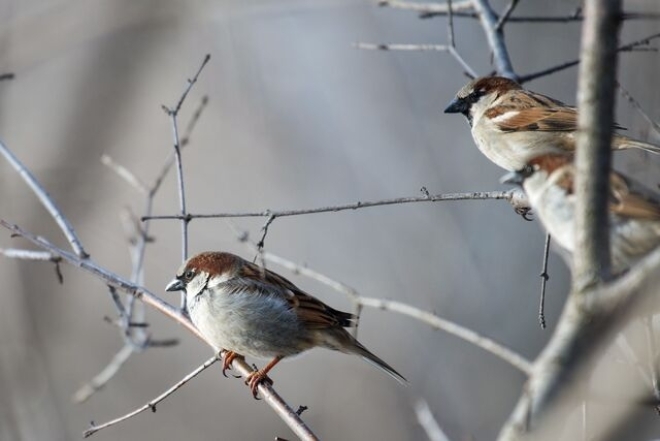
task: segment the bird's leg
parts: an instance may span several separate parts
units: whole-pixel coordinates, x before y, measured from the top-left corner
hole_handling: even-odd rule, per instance
[[[227,377],[226,373],[226,370],[231,369],[231,364],[235,358],[242,357],[242,356],[232,351],[227,351],[225,355],[223,360],[222,371],[223,376]]]
[[[283,357],[279,356],[275,356],[266,366],[259,370],[254,371],[248,375],[245,381],[245,384],[249,385],[252,392],[254,398],[257,399],[257,395],[258,391],[257,388],[259,384],[265,381],[270,384],[273,384],[273,381],[269,378],[268,378],[267,374]]]

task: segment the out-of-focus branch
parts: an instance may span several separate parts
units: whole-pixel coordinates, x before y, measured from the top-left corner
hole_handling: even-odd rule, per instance
[[[603,285],[610,275],[608,196],[613,115],[618,31],[620,23],[621,0],[587,0],[585,4],[585,22],[583,28],[578,95],[579,123],[576,158],[576,211],[575,228],[576,244],[573,256],[573,288],[552,338],[535,363],[532,374],[512,415],[500,434],[500,440],[518,440],[551,420],[550,415],[558,411],[561,398],[568,398],[568,391],[575,389],[579,375],[621,324],[623,317],[644,286],[645,278],[655,279],[648,270],[649,265],[657,267],[660,262],[660,249],[655,252],[627,274],[610,285]]]
[[[42,238],[34,235],[17,226],[0,219],[0,224],[15,234],[28,240],[38,247],[91,274],[105,283],[134,296],[146,304],[172,319],[210,346],[213,347],[199,332],[192,323],[175,308],[142,286],[135,284],[100,266],[88,258],[81,258],[59,248]],[[271,386],[262,382],[258,387],[259,392],[264,400],[291,429],[298,436],[304,440],[314,440],[318,439],[291,407],[279,396]],[[243,359],[235,359],[231,365],[240,374],[245,377],[254,371]]]
[[[76,233],[72,226],[46,191],[32,174],[18,159],[1,140],[0,143],[0,152],[26,183],[38,198],[41,203],[46,209],[58,225],[77,255],[83,259],[89,256],[85,251]]]
[[[604,1],[588,0],[585,4],[585,20],[582,34],[581,57],[578,85],[578,131],[576,137],[576,183],[575,248],[572,271],[574,289],[580,291],[585,286],[607,280],[610,271],[609,227],[608,216],[609,175],[611,167],[611,141],[614,124],[614,111],[618,37],[620,26],[621,0],[610,0]]]
[[[449,439],[435,419],[427,402],[423,400],[419,400],[415,405],[415,412],[417,420],[424,430],[429,440],[430,441],[449,441]]]
[[[551,418],[564,399],[569,400],[571,391],[577,390],[581,375],[594,362],[594,358],[600,355],[600,349],[607,345],[622,326],[632,310],[649,310],[650,306],[641,301],[652,302],[660,293],[660,247],[634,266],[629,272],[608,284],[593,286],[579,295],[570,294],[556,329],[549,342],[533,365],[530,377],[512,414],[502,430],[498,439],[507,441],[525,439],[527,434],[534,439],[544,439],[528,432],[552,427],[555,435],[559,423]],[[651,405],[657,404],[654,399],[648,400],[648,393],[639,401]]]
[[[383,7],[390,7],[399,9],[410,10],[421,13],[426,13],[445,14],[449,12],[449,7],[447,3],[421,3],[393,0],[378,0],[377,5]],[[463,11],[468,11],[473,10],[472,0],[463,0],[459,1],[453,1],[451,7],[454,12]]]
[[[340,205],[298,210],[268,210],[248,212],[232,212],[205,214],[171,215],[158,215],[141,217],[143,221],[155,219],[181,219],[222,218],[259,217],[282,217],[352,210],[381,206],[406,204],[407,203],[435,202],[469,200],[505,200],[511,203],[514,208],[519,208],[526,205],[526,197],[518,188],[506,191],[475,192],[467,193],[450,193],[412,197],[408,197],[362,202]]]
[[[133,347],[130,345],[124,345],[112,358],[110,362],[106,367],[87,383],[85,384],[74,394],[73,399],[75,403],[81,403],[87,400],[96,392],[105,386],[109,380],[113,377],[130,357],[133,352]]]
[[[517,81],[518,77],[513,68],[504,39],[504,35],[502,29],[498,27],[498,21],[497,16],[493,10],[488,0],[473,0],[473,5],[479,16],[480,21],[487,38],[489,46],[492,52],[498,74]]]

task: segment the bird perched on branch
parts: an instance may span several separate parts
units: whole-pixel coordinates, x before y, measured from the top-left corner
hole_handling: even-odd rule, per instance
[[[218,351],[222,349],[228,350],[223,363],[223,374],[237,356],[248,356],[271,360],[265,367],[252,373],[246,380],[256,398],[258,384],[265,380],[270,382],[266,374],[283,358],[297,354],[314,347],[321,347],[357,355],[402,383],[406,382],[405,378],[386,363],[368,350],[346,331],[346,327],[355,326],[355,317],[351,314],[336,310],[301,290],[285,278],[233,254],[222,252],[203,252],[186,261],[166,288],[167,291],[185,290],[186,294],[188,311],[192,321],[202,334]]]
[[[474,80],[459,90],[455,98],[445,109],[445,113],[461,113],[466,117],[471,127],[472,136],[480,151],[498,166],[510,171],[522,169],[528,161],[537,156],[550,153],[575,152],[578,113],[576,108],[549,97],[525,89],[516,82],[504,77],[482,77]],[[660,147],[615,133],[612,139],[612,150],[636,148],[656,154],[660,153]],[[616,130],[623,128],[615,125]]]
[[[545,154],[531,160],[519,171],[508,173],[501,182],[522,185],[528,197],[530,205],[556,243],[571,256],[575,248],[575,210],[576,196],[574,192],[575,180],[575,168],[572,155]],[[660,198],[654,194],[617,172],[611,172],[609,182],[609,218],[612,273],[617,275],[628,269],[660,244]]]

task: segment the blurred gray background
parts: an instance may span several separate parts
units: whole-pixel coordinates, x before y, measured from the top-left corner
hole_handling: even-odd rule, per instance
[[[463,117],[441,113],[447,103],[467,79],[449,54],[425,52],[374,52],[352,49],[352,42],[400,43],[446,43],[446,18],[419,20],[414,13],[378,7],[367,0],[50,0],[4,0],[0,5],[0,71],[16,72],[16,80],[0,83],[0,137],[44,184],[72,222],[94,260],[127,277],[131,267],[119,213],[127,205],[142,211],[142,197],[99,162],[105,152],[150,183],[172,148],[170,124],[160,105],[173,105],[206,52],[213,56],[184,106],[180,120],[184,126],[204,93],[211,98],[183,158],[190,212],[205,212],[300,208],[418,195],[422,185],[432,193],[503,189],[497,179],[504,173],[476,150]],[[404,301],[471,328],[533,358],[548,340],[568,287],[568,271],[556,256],[551,256],[547,306],[548,330],[540,330],[536,317],[544,236],[536,222],[525,222],[500,200],[394,206],[278,219],[271,225],[265,249],[320,271],[357,289],[361,295]],[[133,356],[106,388],[81,405],[72,403],[72,394],[107,364],[123,343],[116,330],[102,319],[115,313],[102,283],[72,267],[63,266],[65,284],[58,284],[51,264],[0,259],[0,440],[77,440],[91,420],[100,423],[146,403],[209,357],[212,352],[174,323],[151,312],[148,317],[154,337],[180,337],[181,345]],[[402,387],[358,359],[319,349],[279,366],[272,372],[276,388],[290,404],[309,406],[303,417],[322,439],[425,440],[412,406],[422,397],[452,440],[492,440],[519,396],[524,376],[488,353],[403,316],[366,309],[361,316],[360,341],[410,379],[410,387]],[[260,440],[295,437],[265,404],[254,401],[240,381],[225,379],[215,366],[158,406],[158,412],[144,414],[94,436],[96,440],[225,439]],[[516,72],[526,74],[578,56],[579,23],[562,24],[508,24],[505,35]],[[0,160],[0,217],[66,246],[60,232],[12,168]],[[176,303],[163,289],[181,263],[179,223],[159,220],[151,225],[156,242],[147,249],[145,286]],[[655,120],[660,120],[659,54],[643,52],[620,55],[620,80]],[[252,258],[224,220],[195,220],[190,225],[190,252],[223,249]],[[465,59],[483,75],[493,70],[483,32],[476,20],[456,18],[456,42]],[[527,87],[574,104],[577,69],[572,69],[529,83]],[[617,164],[656,186],[657,159],[635,151],[617,156]],[[570,15],[580,3],[576,0],[522,1],[515,14]],[[349,310],[349,301],[329,288],[271,265],[274,269],[336,308]],[[620,99],[616,118],[635,136],[656,142],[642,118]],[[155,212],[168,215],[178,209],[175,174],[169,175],[156,201]],[[635,440],[660,436],[658,421],[649,409],[634,416]],[[626,22],[621,36],[624,43],[658,31],[658,22]],[[658,0],[626,0],[626,10],[660,12]],[[237,219],[236,223],[256,238],[264,219]],[[28,247],[27,243],[0,232],[0,247]],[[508,2],[492,1],[500,11]]]

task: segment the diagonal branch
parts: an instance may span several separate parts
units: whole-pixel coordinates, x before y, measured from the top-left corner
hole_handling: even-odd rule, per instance
[[[516,81],[518,77],[513,68],[504,39],[504,35],[502,29],[498,27],[498,21],[497,16],[493,10],[488,0],[473,0],[473,5],[479,16],[480,21],[487,38],[489,46],[492,51],[498,74]]]
[[[0,152],[10,164],[18,173],[38,198],[42,204],[50,214],[66,237],[76,254],[83,259],[89,256],[84,249],[78,237],[69,221],[62,215],[61,211],[46,191],[32,174],[18,159],[8,148],[4,143],[0,141]]]

